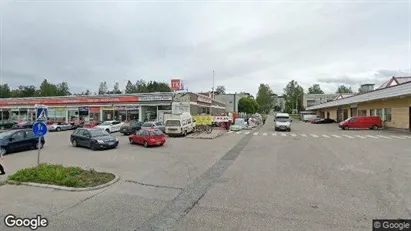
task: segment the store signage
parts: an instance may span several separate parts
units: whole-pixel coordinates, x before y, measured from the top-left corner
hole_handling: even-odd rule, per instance
[[[139,110],[139,107],[137,106],[119,106],[118,105],[117,110]]]
[[[140,99],[138,100],[143,101],[170,101],[172,100],[172,96],[142,96],[138,98]]]
[[[181,79],[171,79],[171,81],[170,88],[175,91],[181,90],[183,89],[182,86]]]
[[[31,99],[11,100],[0,100],[0,106],[5,105],[27,105],[42,104],[46,105],[55,104],[77,104],[81,103],[85,104],[92,103],[115,103],[134,102],[138,102],[140,97],[136,96],[125,96],[123,97],[108,97],[96,98],[76,98],[54,99],[35,99],[29,100]]]
[[[79,107],[79,111],[89,111],[89,107]]]
[[[212,103],[212,99],[209,97],[202,95],[198,95],[197,100],[199,102],[210,104]]]
[[[227,116],[214,116],[213,118],[213,122],[227,122],[231,120],[231,117]]]
[[[116,110],[116,107],[110,106],[112,107],[103,107],[103,110],[112,110],[110,111],[115,110]]]

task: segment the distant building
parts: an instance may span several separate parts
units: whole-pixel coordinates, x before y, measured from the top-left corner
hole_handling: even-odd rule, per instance
[[[389,80],[385,82],[379,87],[376,89],[381,89],[394,86],[405,83],[410,82],[411,82],[411,76],[407,77],[396,77],[394,76],[389,79]]]
[[[225,104],[226,110],[228,112],[238,112],[238,104],[240,99],[244,97],[252,97],[252,95],[248,93],[235,93],[233,94],[221,94],[215,95],[215,100],[216,100]],[[203,94],[205,93],[200,93]]]
[[[337,93],[333,94],[309,94],[305,93],[302,97],[302,106],[305,110],[307,107],[311,107],[317,105],[335,100],[340,94]]]

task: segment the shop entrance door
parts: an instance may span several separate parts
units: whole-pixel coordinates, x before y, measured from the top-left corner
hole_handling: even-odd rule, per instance
[[[344,109],[343,112],[343,120],[349,119],[348,118],[348,109]]]

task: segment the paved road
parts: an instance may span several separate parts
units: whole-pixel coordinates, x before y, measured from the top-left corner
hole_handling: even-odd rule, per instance
[[[120,137],[121,146],[115,150],[99,152],[70,147],[68,142],[69,132],[50,134],[42,156],[43,161],[73,165],[88,166],[100,170],[113,172],[121,176],[121,182],[100,191],[76,193],[20,186],[0,186],[0,217],[10,213],[22,216],[41,214],[50,219],[51,224],[46,230],[221,230],[370,230],[372,218],[398,217],[405,218],[411,216],[411,189],[410,183],[411,158],[408,138],[340,138],[319,136],[325,134],[370,136],[404,136],[404,134],[388,133],[384,131],[341,131],[330,125],[314,125],[297,122],[293,123],[293,131],[286,136],[274,135],[272,118],[268,118],[266,125],[247,134],[227,134],[215,140],[202,140],[179,138],[169,139],[167,146],[147,149],[126,144],[126,137]],[[6,166],[11,171],[34,164],[36,160],[36,151],[13,154],[6,157]],[[301,134],[318,134],[319,137],[301,136]],[[0,230],[6,230],[4,226],[0,225]]]

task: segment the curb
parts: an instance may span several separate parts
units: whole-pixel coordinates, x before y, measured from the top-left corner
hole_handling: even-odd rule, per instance
[[[120,179],[120,177],[118,175],[112,174],[116,176],[115,177],[114,179],[107,183],[93,187],[82,188],[78,188],[62,186],[52,185],[48,184],[44,184],[28,182],[20,182],[11,180],[7,180],[6,182],[7,184],[20,185],[30,186],[34,187],[49,188],[59,190],[75,192],[90,191],[101,189],[109,186],[119,181]]]

